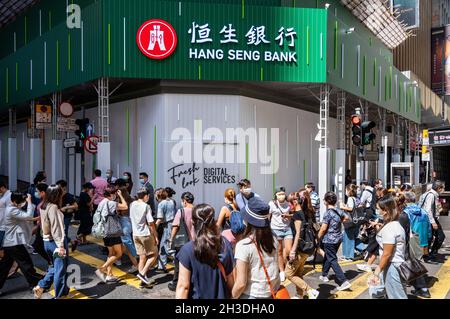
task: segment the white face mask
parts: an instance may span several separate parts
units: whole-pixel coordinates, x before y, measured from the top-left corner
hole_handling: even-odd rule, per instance
[[[245,193],[251,193],[252,191],[252,189],[250,188],[246,188],[242,189],[242,192]]]

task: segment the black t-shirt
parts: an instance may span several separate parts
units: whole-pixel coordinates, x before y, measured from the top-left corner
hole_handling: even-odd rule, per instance
[[[85,192],[81,192],[79,198],[78,205],[78,209],[81,215],[82,214],[89,214],[90,212],[90,208],[89,203],[91,200],[90,196]]]
[[[295,211],[292,217],[291,228],[295,237],[296,232],[295,225],[295,221],[301,221],[301,229],[305,229],[304,228],[306,225],[306,220],[304,212],[300,210],[301,211]]]
[[[62,207],[71,206],[76,202],[75,198],[72,194],[68,193],[65,193],[67,194],[63,195],[62,202]],[[69,212],[65,212],[64,214],[67,218],[70,214],[71,215],[75,212],[73,211]]]

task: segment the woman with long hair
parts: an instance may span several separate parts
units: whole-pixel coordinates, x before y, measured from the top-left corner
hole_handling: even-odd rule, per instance
[[[60,209],[62,204],[63,190],[58,185],[52,185],[47,188],[44,202],[41,207],[40,214],[43,237],[45,250],[53,261],[53,265],[49,267],[46,275],[33,290],[36,299],[40,299],[44,291],[50,289],[53,283],[55,293],[55,300],[69,294],[69,288],[67,284],[67,276],[68,256],[67,252],[68,246],[67,239],[65,236],[64,215]]]
[[[214,219],[215,213],[214,209],[209,205],[205,204],[201,204],[194,207],[192,215],[196,236],[195,240],[189,242],[183,246],[177,256],[179,263],[179,275],[176,292],[176,299],[225,299],[230,297],[234,281],[233,275],[234,261],[231,244],[226,239],[222,237]]]
[[[388,299],[407,299],[406,284],[402,278],[398,269],[405,260],[406,240],[405,231],[399,222],[399,212],[397,208],[396,199],[392,196],[388,195],[380,199],[377,204],[379,211],[383,218],[384,224],[378,232],[376,236],[377,241],[380,247],[380,262],[373,274],[369,279],[369,283],[373,285],[384,285],[386,295]]]
[[[309,255],[300,249],[300,240],[303,234],[307,229],[307,227],[313,228],[314,218],[315,213],[314,209],[309,210],[307,206],[304,202],[306,190],[303,190],[299,193],[291,193],[288,197],[288,202],[290,203],[293,213],[293,221],[292,225],[294,229],[294,242],[290,252],[288,261],[285,270],[287,278],[296,286],[297,296],[292,299],[303,299],[305,293],[308,297],[308,299],[317,299],[319,292],[308,285],[303,279],[303,274],[304,266]]]
[[[122,242],[123,246],[123,250],[128,256],[133,266],[127,271],[130,273],[134,273],[138,271],[137,253],[134,242],[132,236],[132,226],[130,216],[129,208],[133,200],[128,191],[126,185],[119,188],[127,206],[127,209],[118,209],[118,213],[120,217],[120,223],[122,230],[123,235],[121,237]],[[116,263],[116,265],[121,265],[120,258]]]
[[[99,268],[95,272],[98,278],[105,283],[113,282],[117,282],[118,278],[113,275],[112,271],[112,267],[115,262],[120,259],[123,253],[122,248],[122,241],[120,235],[111,235],[104,238],[104,245],[108,250],[108,257],[105,263]],[[101,211],[101,216],[106,219],[111,218],[118,218],[118,211],[128,209],[128,205],[119,189],[116,193],[112,188],[108,188],[103,192],[104,199],[99,204],[97,209]],[[120,200],[120,203],[116,201],[118,196]]]
[[[227,188],[224,193],[224,200],[225,204],[221,209],[221,210],[217,219],[217,226],[223,230],[226,230],[231,228],[230,221],[231,212],[239,210],[236,201],[236,193],[234,189],[232,188]]]
[[[132,193],[133,185],[132,176],[130,172],[124,172],[122,178],[125,182],[128,193],[130,194]]]
[[[91,234],[91,230],[93,225],[92,210],[93,212],[93,204],[94,186],[90,183],[86,183],[82,186],[82,190],[79,197],[78,204],[79,211],[80,223],[77,234],[77,239],[80,243],[80,245],[84,245],[88,244],[86,237]]]
[[[345,227],[344,230],[342,248],[342,255],[341,260],[346,261],[353,261],[355,257],[356,240],[359,233],[359,225],[352,222],[349,222],[350,225]],[[340,209],[345,212],[349,215],[353,217],[355,209],[358,207],[357,194],[357,186],[353,184],[348,184],[346,188],[347,203],[345,204],[341,203]]]
[[[236,267],[235,282],[232,292],[233,299],[271,299],[274,292],[278,291],[280,284],[277,247],[278,242],[274,237],[270,225],[270,207],[257,196],[253,196],[248,199],[247,205],[240,210],[246,224],[246,229],[242,240],[237,243],[235,250]]]

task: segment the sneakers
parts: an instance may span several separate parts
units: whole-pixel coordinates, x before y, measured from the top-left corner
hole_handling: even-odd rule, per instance
[[[348,281],[346,281],[339,286],[337,288],[338,291],[341,291],[349,289],[351,287],[351,283]]]
[[[368,272],[372,272],[372,267],[370,265],[366,264],[358,264],[355,266],[359,269],[357,270]]]
[[[114,265],[117,266],[122,266],[122,262],[119,258],[115,263],[114,261]]]
[[[323,282],[329,282],[329,278],[326,276],[320,276],[319,279]]]
[[[302,299],[304,298],[298,295],[294,295],[296,296],[291,297],[291,299]]]
[[[283,282],[286,280],[285,272],[281,272],[279,273],[280,277],[280,281]]]
[[[350,258],[346,258],[348,257],[341,256],[340,258],[339,256],[339,260],[343,262],[349,262],[354,261]]]
[[[168,289],[171,291],[175,292],[176,291],[177,283],[173,282],[170,282],[168,285]]]
[[[307,291],[308,299],[317,299],[319,295],[319,291],[315,289],[310,289]]]
[[[95,272],[96,276],[103,282],[105,283],[107,282],[106,277],[106,276],[103,272],[102,273],[100,269],[97,269]]]
[[[37,299],[41,299],[43,292],[44,294],[44,289],[38,286],[37,286],[33,288],[34,298]]]
[[[127,272],[131,274],[138,272],[138,268],[137,267],[133,265],[133,266],[130,267]]]
[[[145,275],[143,275],[140,273],[139,273],[135,276],[138,276],[136,277],[142,281],[140,282],[142,282],[147,285],[151,284],[150,283],[148,279]]]
[[[106,276],[106,281],[107,283],[111,283],[118,282],[119,280],[119,278],[114,276]]]
[[[412,294],[420,298],[424,298],[428,299],[431,298],[431,295],[428,289],[422,290],[424,289],[418,289],[416,290],[412,290]]]

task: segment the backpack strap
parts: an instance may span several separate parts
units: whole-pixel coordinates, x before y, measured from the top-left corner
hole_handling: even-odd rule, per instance
[[[223,278],[224,278],[225,283],[229,282],[228,281],[225,270],[223,265],[220,261],[220,259],[217,263],[218,268],[219,268]]]

